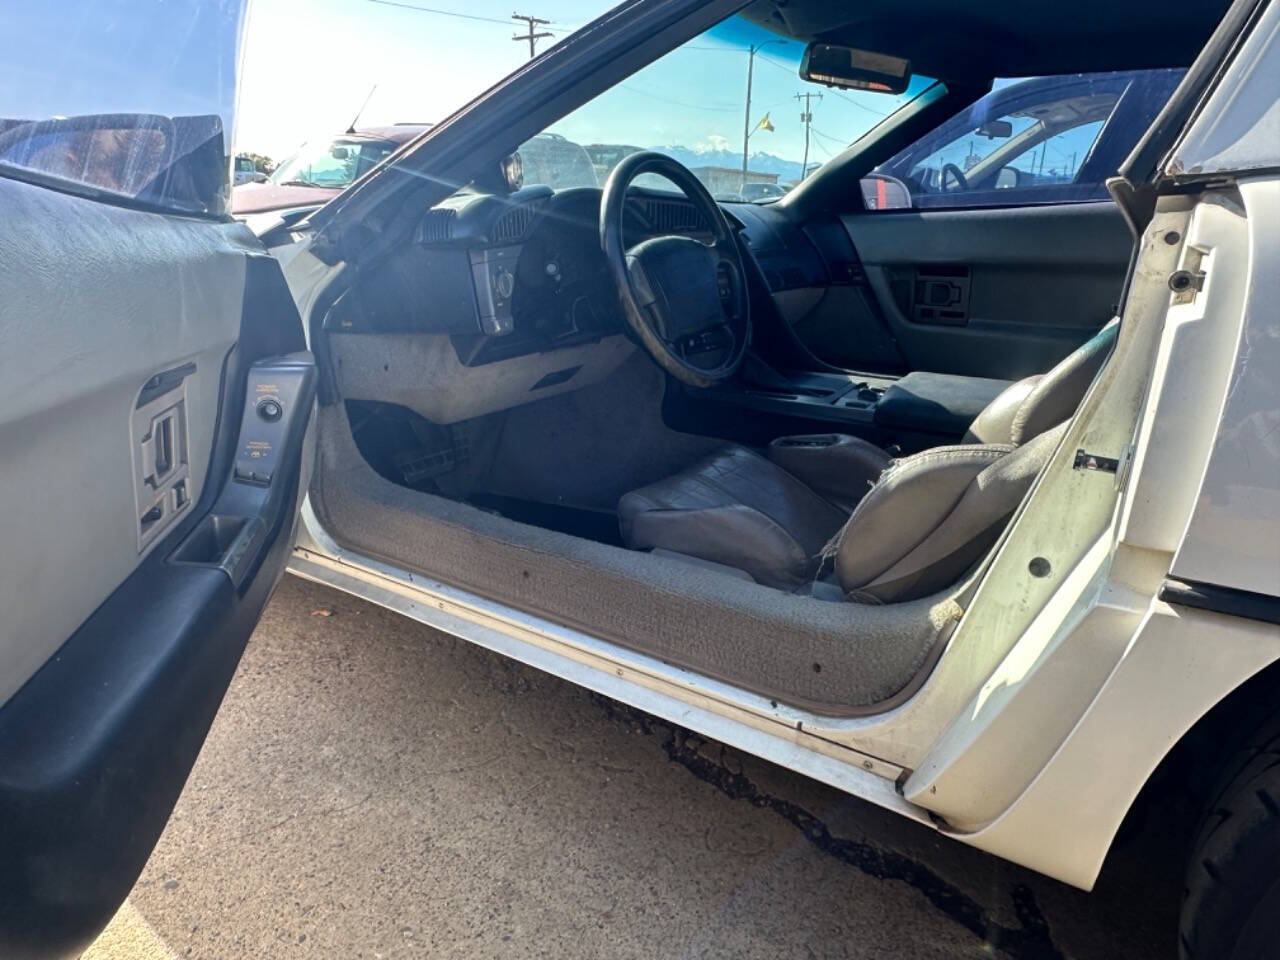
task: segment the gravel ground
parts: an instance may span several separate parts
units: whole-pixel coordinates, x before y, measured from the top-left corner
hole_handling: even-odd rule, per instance
[[[1124,958],[1172,958],[1180,865],[1174,846],[1141,829],[1112,858],[1095,893],[1087,895],[969,848],[801,776],[730,750],[344,594],[286,576],[258,629],[171,821],[124,909],[86,956],[95,960],[150,960],[154,958],[667,957]]]

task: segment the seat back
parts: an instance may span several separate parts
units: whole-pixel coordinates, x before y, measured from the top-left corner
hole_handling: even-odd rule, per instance
[[[964,442],[978,444],[1023,444],[1050,428],[1073,416],[1090,385],[1110,354],[1118,335],[1119,321],[1114,318],[1093,337],[1044,374],[1026,378],[1009,386],[974,420],[965,436]]]
[[[966,444],[931,449],[893,462],[828,546],[841,588],[851,600],[874,603],[899,602],[924,597],[954,583],[991,548],[1067,429],[1066,422],[1021,446],[1006,444]]]

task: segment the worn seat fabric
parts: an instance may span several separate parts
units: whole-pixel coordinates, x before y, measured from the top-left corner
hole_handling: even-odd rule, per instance
[[[849,512],[829,502],[799,480],[755,452],[732,444],[706,457],[680,473],[623,496],[618,507],[623,541],[635,549],[661,548],[744,570],[760,583],[787,588],[798,587],[816,572],[824,545],[848,518]]]

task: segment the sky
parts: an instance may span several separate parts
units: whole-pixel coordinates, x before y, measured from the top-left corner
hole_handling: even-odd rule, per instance
[[[442,119],[528,60],[528,44],[511,40],[522,26],[510,20],[511,0],[251,0],[242,68],[236,148],[282,159],[304,140],[345,130],[371,89],[373,93],[360,118],[360,126]],[[550,128],[580,143],[601,142],[741,151],[749,44],[772,40],[754,58],[752,126],[768,114],[773,131],[761,128],[751,135],[750,152],[764,151],[800,162],[804,148],[804,126],[795,94],[810,90],[823,96],[812,101],[810,163],[826,160],[896,107],[899,97],[838,91],[803,83],[796,74],[803,46],[734,18],[664,57]],[[549,19],[555,37],[539,42],[539,51],[605,11],[610,4],[565,0],[539,0],[516,11]]]
[[[373,89],[359,122],[362,126],[441,120],[528,60],[528,44],[510,39],[523,25],[510,20],[512,0],[394,0],[250,0],[242,61],[236,149],[259,152],[280,160],[305,140],[344,131]],[[610,4],[567,0],[536,0],[534,7],[518,11],[556,21],[548,27],[561,37],[608,9]],[[539,52],[552,41],[541,40]]]
[[[234,50],[242,0],[44,0],[37,3],[0,3],[0,36],[23,37],[0,62],[0,117],[23,119],[103,113],[218,114],[230,125],[235,102],[233,151],[259,153],[281,162],[305,141],[342,133],[362,108],[359,126],[442,120],[528,60],[528,43],[512,39],[524,26],[510,19],[513,10],[546,18],[552,37],[539,41],[539,52],[606,11],[613,0],[526,0],[452,0],[249,0],[237,88]],[[903,98],[806,85],[797,74],[803,46],[735,17],[686,43],[556,124],[552,129],[581,144],[606,143],[739,153],[742,146],[750,44],[763,44],[754,58],[750,153],[765,152],[799,164],[806,145],[798,93],[812,91],[809,161],[822,163],[894,109]]]

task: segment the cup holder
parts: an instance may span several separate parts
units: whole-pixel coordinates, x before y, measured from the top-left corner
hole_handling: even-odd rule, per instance
[[[262,538],[265,529],[260,519],[229,515],[211,515],[205,517],[169,558],[170,562],[220,568],[238,585],[247,571],[248,561],[254,554],[252,549]]]
[[[174,553],[171,557],[175,562],[205,564],[217,564],[227,553],[248,523],[247,517],[212,515],[205,518]]]

